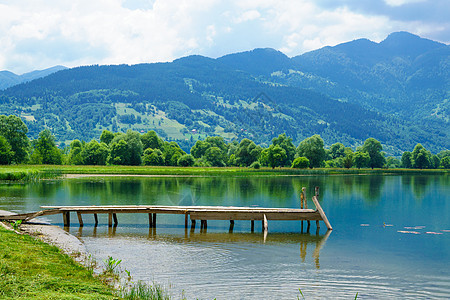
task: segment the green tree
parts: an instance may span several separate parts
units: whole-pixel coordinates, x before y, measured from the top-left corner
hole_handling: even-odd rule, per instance
[[[1,165],[5,165],[10,164],[12,158],[14,154],[11,149],[12,149],[6,138],[0,135],[0,163]]]
[[[144,165],[151,166],[163,166],[165,163],[164,156],[161,150],[157,149],[147,148],[144,152],[143,161]]]
[[[361,150],[364,152],[368,153],[370,158],[368,166],[373,169],[374,168],[382,168],[385,163],[385,159],[382,153],[381,154],[382,147],[381,143],[375,139],[373,138],[368,138],[364,143]]]
[[[106,165],[107,158],[109,154],[109,150],[108,146],[104,143],[99,143],[95,140],[92,140],[92,141],[86,144],[82,150],[81,155],[84,164],[87,165]]]
[[[413,168],[423,169],[431,167],[430,166],[430,161],[431,153],[428,151],[419,143],[415,147],[412,153],[412,164]]]
[[[32,163],[45,164],[49,164],[60,165],[62,162],[62,153],[57,147],[55,142],[55,138],[52,134],[49,129],[45,129],[39,133],[38,139],[33,141],[33,146],[34,150],[32,156]]]
[[[400,168],[402,164],[400,160],[394,157],[388,157],[386,160],[386,167],[389,168]]]
[[[354,153],[353,158],[353,162],[354,164],[358,169],[368,167],[370,162],[370,157],[368,153],[359,151],[359,152]]]
[[[329,155],[330,153],[331,159],[335,159],[340,157],[344,157],[345,155],[345,146],[341,143],[336,143],[332,145],[331,144]]]
[[[270,167],[274,168],[280,166],[282,166],[286,158],[287,157],[286,152],[283,148],[278,145],[270,145],[269,148],[264,149],[261,154],[261,163]]]
[[[203,141],[198,140],[192,148],[191,147],[190,154],[192,155],[196,158],[199,158],[205,155],[208,149],[212,147],[216,147],[220,149],[223,153],[223,155],[227,156],[227,146],[223,138],[224,137],[216,136],[214,137],[208,137]]]
[[[210,163],[211,166],[220,167],[224,167],[226,166],[225,161],[227,159],[226,156],[222,150],[218,147],[209,147],[208,149],[203,156],[206,161]]]
[[[262,150],[263,149],[259,146],[258,146],[252,141],[246,138],[240,142],[240,143],[236,150],[235,154],[234,154],[236,164],[240,166],[250,166],[253,162],[257,161]]]
[[[30,143],[28,138],[26,135],[28,131],[27,127],[24,123],[19,117],[12,115],[8,116],[0,115],[0,135],[4,136],[11,147],[12,156],[11,161],[13,163],[21,163],[26,162],[28,154]]]
[[[69,155],[68,161],[69,159],[69,164],[78,165],[82,165],[83,163],[83,159],[81,153],[83,149],[82,143],[78,140],[71,141]]]
[[[158,136],[156,132],[152,130],[153,131],[149,131],[141,136],[141,140],[143,145],[143,149],[151,148],[152,149],[162,149],[164,144],[164,141]]]
[[[128,155],[129,157],[128,150],[128,145],[124,138],[114,142],[111,142],[110,151],[107,161],[108,164],[117,165],[126,165],[128,161]]]
[[[140,165],[142,162],[143,146],[140,138],[140,134],[132,130],[128,130],[126,134],[120,133],[121,134],[116,134],[110,145],[111,152],[110,153],[110,158],[107,160],[109,164],[126,165]],[[122,147],[127,147],[126,151],[123,151]],[[117,144],[121,141],[125,142],[119,145]]]
[[[343,166],[348,169],[352,167],[353,165],[353,156],[354,154],[351,148],[347,147],[344,152],[345,155],[343,159],[342,160]]]
[[[113,132],[107,130],[103,130],[103,131],[100,137],[100,142],[102,143],[106,143],[104,144],[109,145],[110,143],[114,138],[114,133],[111,133]]]
[[[305,157],[299,157],[295,159],[294,160],[291,167],[294,168],[302,168],[300,169],[308,168],[309,166],[309,160]]]
[[[165,165],[170,166],[176,166],[178,165],[178,161],[180,157],[186,154],[179,146],[176,142],[164,142],[163,149],[163,153],[165,160]]]
[[[450,169],[450,156],[446,156],[442,158],[441,161],[441,166],[445,169]]]
[[[283,134],[281,134],[276,138],[272,139],[272,143],[274,146],[278,145],[285,150],[286,154],[286,158],[285,159],[282,163],[283,166],[290,166],[292,163],[295,157],[296,151],[296,149],[292,141],[292,138],[289,137],[288,138],[284,132]]]
[[[402,154],[401,162],[401,166],[404,168],[412,168],[412,153],[407,151],[406,151]]]
[[[179,166],[188,167],[193,166],[195,162],[195,160],[193,156],[189,154],[186,154],[182,156],[178,159],[178,162],[177,162]]]
[[[320,167],[325,159],[325,154],[324,143],[322,139],[319,135],[314,135],[311,137],[307,138],[301,142],[297,148],[297,157],[305,157],[309,159],[310,164],[309,168]]]
[[[436,155],[432,155],[430,159],[430,167],[434,169],[438,169],[441,163],[441,162],[438,156]]]

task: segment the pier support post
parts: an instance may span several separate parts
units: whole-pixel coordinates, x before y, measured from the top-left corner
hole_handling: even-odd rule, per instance
[[[196,220],[191,220],[191,230],[194,230],[196,225]]]
[[[185,227],[187,230],[188,226],[188,213],[185,213]]]
[[[93,225],[97,226],[98,224],[98,216],[95,212],[94,216],[94,220],[95,224]]]
[[[251,231],[253,234],[254,230],[254,220],[251,220]]]
[[[153,213],[153,223],[152,221],[153,225],[153,228],[156,228],[156,213]]]
[[[266,215],[264,214],[262,222],[263,231],[266,232],[268,231],[268,221]]]
[[[116,227],[118,224],[117,214],[115,213],[113,213],[114,226]]]
[[[230,220],[230,224],[229,231],[230,233],[233,232],[234,226],[234,220]]]
[[[112,227],[112,213],[109,213],[108,216],[108,227]]]
[[[200,227],[201,230],[204,229],[206,230],[207,228],[207,220],[201,220],[201,229]]]
[[[70,212],[63,212],[62,215],[63,215],[63,219],[64,227],[70,227]]]
[[[305,206],[306,201],[307,203],[306,198],[306,187],[302,187],[301,196],[300,194],[301,202],[301,209],[307,208]],[[307,204],[306,205],[307,207]]]
[[[153,214],[151,213],[148,214],[149,222],[149,228],[153,228]]]
[[[83,227],[84,226],[81,213],[79,212],[77,212],[77,215],[79,223],[79,227]]]

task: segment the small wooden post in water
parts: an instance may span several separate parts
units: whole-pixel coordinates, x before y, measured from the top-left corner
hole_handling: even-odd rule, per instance
[[[156,228],[156,213],[153,213],[153,220],[152,225],[153,223],[153,228]]]
[[[108,227],[112,227],[112,213],[109,213],[108,216]]]
[[[251,220],[251,231],[253,234],[254,230],[254,220]]]
[[[263,227],[263,231],[266,232],[268,231],[268,221],[266,215],[264,214],[262,222]]]
[[[319,187],[315,187],[315,195],[317,199],[319,195]],[[320,223],[317,219],[316,224],[317,229],[320,229]]]
[[[68,210],[67,212],[63,212],[62,215],[63,215],[63,219],[64,227],[69,227],[70,225],[70,213]]]
[[[77,212],[78,222],[79,220],[79,226],[82,227],[84,226],[81,213],[79,212]]]
[[[116,227],[118,224],[117,214],[115,213],[113,213],[114,226]]]
[[[188,215],[189,215],[186,211],[185,216],[185,229],[189,228],[188,227]]]
[[[312,199],[318,211],[322,218],[322,219],[329,230],[332,230],[332,227],[319,203],[318,198],[318,193],[319,189],[320,188],[316,187],[316,194]]]
[[[150,213],[148,214],[149,222],[149,228],[153,228],[153,217],[152,213]]]
[[[98,216],[95,212],[94,214],[94,220],[95,224],[93,225],[97,226],[98,224]]]
[[[234,220],[230,220],[230,223],[229,232],[232,232],[234,228]]]

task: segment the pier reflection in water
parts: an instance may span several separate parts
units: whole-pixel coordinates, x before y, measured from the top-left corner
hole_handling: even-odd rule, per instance
[[[304,233],[269,233],[266,231],[260,233],[226,232],[207,232],[207,229],[203,229],[197,232],[185,228],[184,235],[170,234],[157,234],[157,228],[149,228],[147,236],[139,233],[133,234],[129,234],[124,235],[117,232],[117,226],[108,227],[106,232],[104,227],[100,228],[100,234],[98,227],[95,226],[91,228],[87,227],[79,227],[77,231],[72,233],[81,239],[88,237],[103,238],[119,238],[123,237],[137,239],[145,239],[155,242],[168,243],[166,242],[183,244],[184,243],[190,244],[194,243],[199,244],[226,244],[230,243],[253,244],[295,244],[299,245],[300,257],[302,262],[305,262],[308,251],[312,251],[311,255],[314,259],[316,269],[320,268],[319,258],[321,249],[323,248],[332,231],[328,229],[324,234],[320,234],[318,229],[314,235],[308,232]],[[70,232],[70,228],[65,227],[66,231]]]

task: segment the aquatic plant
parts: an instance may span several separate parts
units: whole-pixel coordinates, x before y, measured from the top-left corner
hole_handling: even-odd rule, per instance
[[[114,274],[116,269],[122,261],[123,260],[119,260],[112,258],[114,257],[108,256],[108,258],[104,260],[103,261],[105,265],[105,271],[103,272],[110,274]]]

